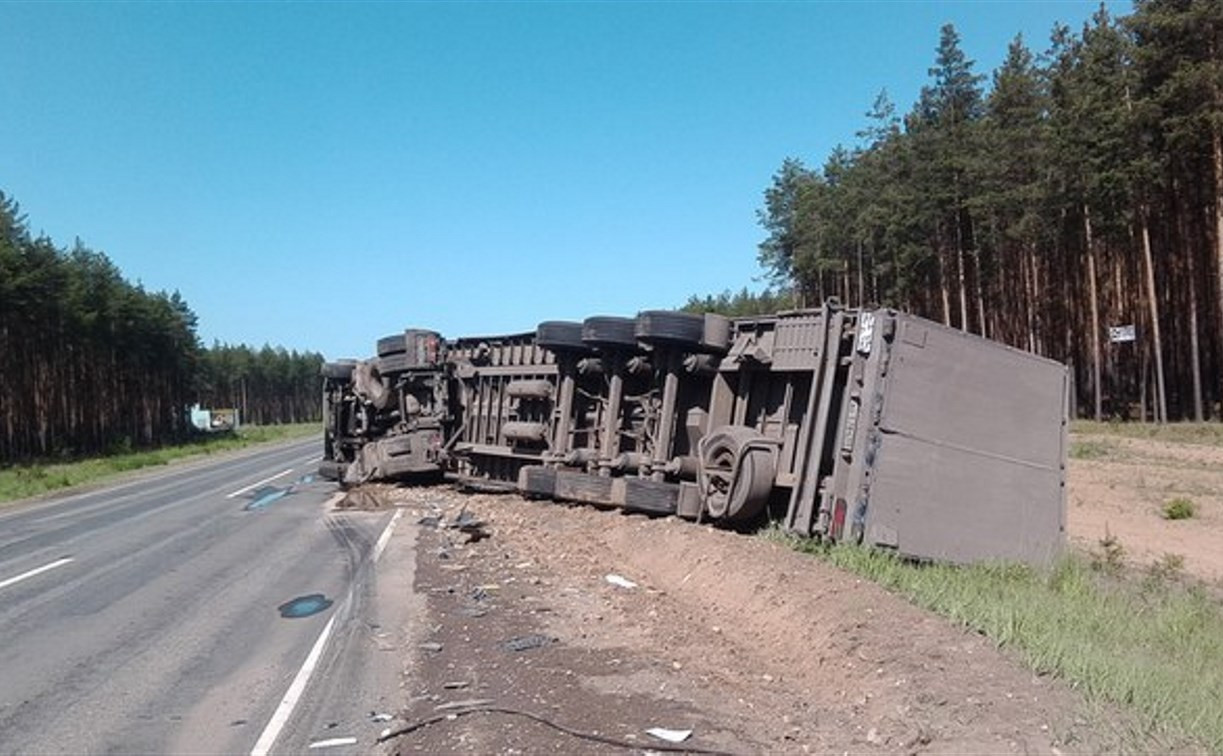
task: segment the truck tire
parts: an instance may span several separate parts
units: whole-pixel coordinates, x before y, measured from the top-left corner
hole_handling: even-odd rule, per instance
[[[702,346],[705,351],[718,354],[725,354],[730,346],[731,321],[727,317],[712,313],[704,314],[704,334],[702,340]]]
[[[381,337],[377,342],[377,355],[380,357],[396,354],[403,354],[406,350],[406,342],[404,333]]]
[[[721,426],[702,438],[698,445],[700,462],[698,478],[705,510],[712,519],[740,523],[753,519],[764,509],[773,485],[776,468],[776,445],[757,431],[743,426]]]
[[[331,362],[324,362],[320,370],[321,374],[324,378],[343,381],[351,381],[353,369],[356,363],[355,360],[344,359]]]
[[[562,351],[586,351],[589,347],[582,341],[583,324],[569,321],[546,321],[539,324],[536,331],[536,343],[540,346],[553,352]]]
[[[692,348],[700,348],[703,339],[705,328],[704,316],[681,312],[657,310],[639,312],[635,325],[635,334],[638,339],[644,342]]]
[[[635,349],[637,346],[636,329],[636,320],[632,318],[605,316],[594,316],[586,319],[582,326],[582,341],[589,345],[605,347],[615,347]]]

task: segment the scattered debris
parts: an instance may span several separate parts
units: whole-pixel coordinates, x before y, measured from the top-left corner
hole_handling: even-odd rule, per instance
[[[421,650],[436,653],[441,652],[444,647],[442,643],[436,642],[423,642],[418,646]]]
[[[417,524],[425,527],[438,528],[442,523],[443,519],[441,515],[428,515],[418,519]]]
[[[471,515],[465,505],[460,512],[451,523],[445,527],[452,529],[456,529],[469,537],[467,543],[475,543],[486,538],[490,535],[485,528],[485,523]]]
[[[369,719],[373,722],[386,722],[393,719],[393,715],[386,713],[377,713],[371,710]]]
[[[507,651],[518,652],[537,649],[558,642],[557,638],[541,634],[527,634],[529,635],[517,636],[504,642],[503,646]]]
[[[358,742],[356,737],[341,737],[312,742],[308,746],[309,749],[317,749],[350,745],[354,745]]]
[[[608,574],[605,578],[608,583],[626,589],[634,589],[638,587],[638,584],[624,577],[617,574]]]
[[[469,687],[470,683],[469,681],[450,681],[443,684],[443,688],[451,690],[462,689]]]
[[[658,739],[672,743],[681,743],[687,740],[693,733],[692,729],[682,730],[655,727],[646,730],[646,733]]]

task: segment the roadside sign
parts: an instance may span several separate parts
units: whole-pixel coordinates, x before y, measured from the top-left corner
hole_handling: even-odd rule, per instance
[[[1133,342],[1136,338],[1135,331],[1135,327],[1132,323],[1127,325],[1113,326],[1109,327],[1109,341],[1113,343]]]

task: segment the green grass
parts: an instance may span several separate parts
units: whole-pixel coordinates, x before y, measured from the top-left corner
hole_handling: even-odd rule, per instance
[[[1223,423],[1203,423],[1181,422],[1162,424],[1135,422],[1099,422],[1083,420],[1076,420],[1071,423],[1071,433],[1078,435],[1104,435],[1128,438],[1149,439],[1178,443],[1186,443],[1211,446],[1223,446]]]
[[[240,429],[237,433],[213,437],[206,437],[184,444],[137,452],[123,450],[107,456],[64,462],[58,461],[31,463],[0,468],[0,502],[26,498],[57,490],[103,480],[122,473],[147,467],[165,465],[175,460],[238,449],[256,444],[318,434],[321,438],[321,425],[314,423],[271,426],[252,426]]]
[[[876,550],[847,546],[824,547],[807,540],[786,536],[774,527],[767,535],[872,581],[963,626],[984,634],[999,646],[1013,650],[1035,671],[1057,675],[1086,693],[1090,700],[1115,702],[1135,712],[1151,733],[1189,738],[1216,752],[1223,748],[1223,606],[1200,586],[1186,586],[1174,555],[1143,575],[1125,574],[1108,568],[1108,561],[1069,554],[1049,571],[1013,565],[950,566],[914,564]]]
[[[1195,515],[1196,509],[1192,500],[1183,497],[1179,497],[1166,502],[1161,509],[1161,514],[1165,519],[1176,520],[1190,519]]]
[[[1088,460],[1101,459],[1116,456],[1119,450],[1117,445],[1113,441],[1105,440],[1092,439],[1088,440],[1078,440],[1072,441],[1069,451],[1069,457],[1073,459],[1081,459]]]

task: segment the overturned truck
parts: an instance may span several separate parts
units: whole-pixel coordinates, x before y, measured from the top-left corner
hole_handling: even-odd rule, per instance
[[[829,302],[821,308],[742,318],[648,310],[633,318],[596,316],[582,322],[548,321],[532,332],[448,340],[430,330],[413,329],[377,340],[377,358],[324,364],[325,450],[319,473],[349,485],[373,480],[430,482],[447,478],[513,489],[530,496],[743,527],[772,516],[797,535],[868,544],[920,559],[960,562],[995,560],[1048,563],[1064,542],[1067,375],[1063,365],[890,309],[848,309]]]

